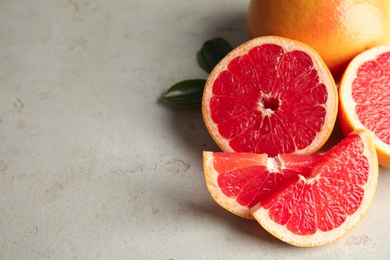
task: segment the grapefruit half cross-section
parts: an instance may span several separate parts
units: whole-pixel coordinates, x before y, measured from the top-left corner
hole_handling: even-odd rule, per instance
[[[228,152],[265,153],[272,157],[278,154],[295,153],[313,153],[323,146],[329,137],[333,129],[337,115],[338,101],[336,85],[330,72],[317,53],[306,44],[279,37],[270,36],[256,38],[241,45],[228,54],[212,71],[206,83],[202,103],[202,110],[204,121],[210,134],[223,151]]]
[[[376,147],[380,164],[385,167],[390,168],[390,46],[379,46],[366,51],[354,58],[347,68],[341,80],[339,89],[340,109],[339,117],[343,132],[347,134],[356,129],[361,128],[365,128],[370,131]]]

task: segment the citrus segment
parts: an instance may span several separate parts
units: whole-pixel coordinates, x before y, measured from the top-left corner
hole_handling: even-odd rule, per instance
[[[340,113],[339,117],[343,132],[347,134],[352,131],[359,128],[365,128],[370,131],[378,152],[379,162],[382,166],[390,167],[390,66],[390,46],[379,46],[371,49],[357,56],[348,67],[343,76],[340,83],[339,93],[340,101]]]
[[[282,154],[275,157],[269,157],[265,154],[239,153],[204,152],[204,172],[207,186],[214,200],[227,210],[239,216],[250,219],[254,218],[269,232],[283,241],[298,246],[315,246],[327,244],[340,238],[352,229],[363,217],[367,212],[375,194],[378,177],[378,163],[375,147],[370,135],[367,130],[360,130],[352,133],[324,154]]]
[[[208,188],[214,200],[226,209],[235,214],[244,218],[253,219],[249,209],[258,203],[276,189],[293,177],[301,174],[307,176],[321,155],[304,155],[290,154],[280,155],[274,158],[270,158],[265,154],[241,153],[222,153],[204,152],[204,165],[205,177]]]
[[[351,230],[363,217],[367,212],[375,194],[378,176],[378,169],[376,151],[368,131],[359,131],[351,134],[322,156],[320,162],[313,168],[310,176],[299,175],[293,178],[282,188],[274,192],[250,209],[252,214],[265,229],[278,238],[288,243],[298,246],[314,246],[323,245],[337,240]]]
[[[265,153],[272,157],[282,153],[311,153],[321,148],[331,134],[337,114],[337,91],[333,78],[317,53],[307,46],[301,43],[278,37],[269,36],[254,39],[238,47],[228,54],[215,68],[210,75],[206,83],[202,103],[202,110],[205,123],[211,135],[222,150],[228,152]]]

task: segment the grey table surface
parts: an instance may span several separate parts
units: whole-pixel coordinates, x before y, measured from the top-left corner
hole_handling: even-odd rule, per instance
[[[370,211],[357,227],[339,241],[326,246],[315,248],[299,248],[288,245],[272,237],[255,222],[241,219],[220,208],[212,199],[205,185],[202,166],[202,150],[219,151],[203,124],[200,109],[183,110],[169,107],[160,101],[161,94],[171,85],[181,80],[193,78],[206,78],[207,74],[197,66],[195,55],[204,41],[217,36],[225,37],[235,46],[247,40],[246,29],[246,14],[249,1],[227,0],[197,0],[189,1],[159,0],[95,0],[0,0],[0,259],[294,259],[390,259],[390,171],[381,167],[377,192]],[[336,130],[329,144],[335,143],[341,134]]]

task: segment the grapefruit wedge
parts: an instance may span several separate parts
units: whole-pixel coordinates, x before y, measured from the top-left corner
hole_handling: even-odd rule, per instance
[[[328,69],[318,54],[308,46],[299,42],[283,38],[271,36],[266,36],[253,39],[237,47],[221,60],[211,73],[206,82],[202,102],[202,112],[205,123],[210,134],[223,151],[228,152],[265,153],[272,157],[278,154],[295,153],[303,154],[313,153],[322,147],[329,137],[333,129],[337,115],[338,104],[337,89],[333,78]]]
[[[241,217],[249,219],[254,219],[249,209],[254,206],[292,178],[300,174],[304,176],[308,176],[321,157],[320,155],[310,154],[312,155],[283,154],[273,158],[270,157],[266,154],[242,153],[204,152],[204,169],[206,182],[209,190],[214,200],[224,208],[233,213]]]
[[[376,146],[380,165],[390,168],[390,46],[379,46],[366,51],[354,58],[344,73],[339,86],[340,111],[339,118],[343,132],[347,134],[359,128],[365,128],[369,130]]]
[[[279,239],[293,245],[306,247],[323,245],[335,241],[350,231],[363,217],[367,212],[374,197],[378,178],[378,163],[375,147],[370,135],[367,130],[360,130],[352,133],[324,154],[301,155],[297,154],[282,154],[275,157],[270,157],[265,154],[241,153],[222,153],[204,152],[204,169],[206,184],[214,200],[223,207],[233,213],[249,219],[255,218],[266,230]]]

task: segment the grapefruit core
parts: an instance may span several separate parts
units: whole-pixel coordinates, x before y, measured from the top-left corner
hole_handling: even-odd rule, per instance
[[[293,154],[279,155],[273,158],[264,154],[242,153],[222,153],[204,152],[204,170],[207,187],[216,202],[229,211],[244,218],[255,219],[270,233],[283,241],[293,245],[306,247],[323,245],[337,240],[350,231],[365,215],[368,211],[375,194],[378,178],[378,163],[375,147],[370,135],[367,130],[360,130],[352,133],[346,137],[324,154],[315,154],[309,155]]]
[[[256,38],[237,47],[231,52],[214,68],[206,82],[202,102],[202,112],[204,121],[210,134],[222,150],[228,152],[265,153],[272,157],[284,153],[313,153],[322,147],[329,137],[333,129],[337,115],[338,104],[337,89],[332,76],[320,57],[312,48],[299,42],[279,37],[268,36]]]

